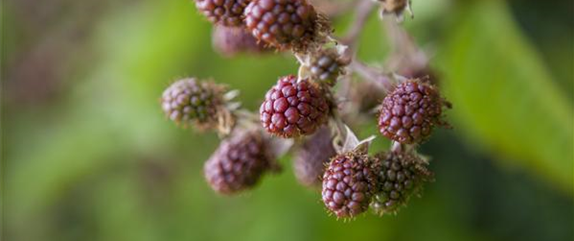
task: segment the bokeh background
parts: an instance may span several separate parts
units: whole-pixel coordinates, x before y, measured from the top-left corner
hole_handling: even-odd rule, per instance
[[[412,0],[416,19],[403,23],[419,44],[433,51],[432,65],[440,75],[441,88],[455,108],[447,113],[454,130],[438,130],[430,141],[422,146],[421,152],[433,157],[431,168],[436,174],[436,182],[428,185],[422,198],[415,199],[396,216],[377,217],[369,213],[347,223],[326,215],[318,192],[298,185],[292,173],[289,157],[281,159],[286,171],[282,175],[266,176],[255,190],[236,197],[220,197],[208,188],[202,176],[202,163],[218,145],[217,136],[179,129],[163,117],[158,101],[162,91],[172,81],[184,76],[211,77],[241,91],[244,106],[255,111],[265,92],[279,76],[297,72],[296,60],[284,55],[240,56],[226,60],[212,50],[210,40],[211,26],[197,12],[192,1],[186,0],[82,0],[6,0],[2,7],[2,197],[3,209],[2,240],[290,240],[480,240],[563,241],[574,240],[573,168],[574,8],[572,1]],[[388,41],[374,14],[363,33],[359,55],[366,62],[383,62],[389,51]],[[361,138],[376,132],[373,122],[359,127]],[[344,16],[336,21],[337,34],[343,33],[351,17]],[[375,150],[388,149],[388,143],[380,136],[373,145]]]

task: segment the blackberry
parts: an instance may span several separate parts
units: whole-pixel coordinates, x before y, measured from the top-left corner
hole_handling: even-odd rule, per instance
[[[324,31],[328,27],[325,18],[317,13],[312,5],[305,0],[254,0],[249,4],[245,10],[245,24],[248,30],[258,39],[278,49],[285,49],[292,48],[297,51],[304,51],[312,42],[316,41],[320,33]]]
[[[433,174],[426,168],[427,164],[414,154],[408,154],[393,152],[379,154],[376,156],[377,162],[374,166],[375,168],[380,186],[371,205],[374,211],[380,215],[394,213],[396,213],[400,207],[405,206],[412,195],[420,195],[424,183],[432,180]]]
[[[217,126],[219,116],[223,110],[224,101],[222,96],[226,88],[211,82],[199,81],[194,78],[187,78],[175,82],[164,91],[161,100],[162,104],[162,108],[166,116],[171,120],[186,127],[191,124],[193,124],[200,128],[213,128]]]
[[[336,152],[332,144],[331,131],[326,126],[320,129],[301,145],[295,154],[293,163],[295,175],[298,181],[302,184],[309,187],[315,187],[320,185],[321,183],[320,179],[324,172],[326,166],[329,162],[331,157],[335,156]]]
[[[321,50],[311,56],[309,70],[313,79],[318,80],[327,84],[330,86],[334,86],[336,82],[338,77],[344,73],[344,68],[347,64],[341,58],[334,50]]]
[[[239,27],[235,27],[215,26],[213,30],[212,37],[212,44],[214,49],[221,54],[227,57],[231,57],[239,53],[243,52],[256,53],[260,53],[266,51],[266,49],[263,44],[259,44],[257,40],[248,32],[244,29]]]
[[[219,193],[229,195],[251,188],[257,184],[259,180],[266,171],[277,171],[277,165],[272,158],[267,152],[269,148],[260,133],[254,132],[247,132],[238,135],[232,136],[222,142],[218,148],[204,165],[204,171],[205,177],[212,189]]]
[[[354,152],[349,152],[333,157],[323,176],[322,191],[322,199],[327,208],[339,218],[352,218],[367,210],[372,197],[377,188],[377,179],[375,174],[372,170],[373,159],[366,154]]]
[[[310,82],[306,80],[300,80],[299,82],[295,76],[291,75],[279,78],[278,83],[268,91],[260,108],[260,119],[263,126],[268,132],[277,136],[288,138],[311,134],[327,121],[330,110],[329,103],[325,94],[321,89]]]
[[[250,1],[251,0],[195,0],[196,6],[200,12],[208,18],[208,20],[216,24],[227,26],[235,26],[237,27],[242,25],[243,13],[245,8]]]
[[[381,109],[378,123],[380,132],[385,136],[400,143],[407,144],[419,143],[427,139],[430,135],[435,125],[445,125],[441,116],[443,106],[449,106],[440,96],[438,89],[428,83],[423,83],[417,80],[408,80],[398,86],[388,95],[384,98]]]

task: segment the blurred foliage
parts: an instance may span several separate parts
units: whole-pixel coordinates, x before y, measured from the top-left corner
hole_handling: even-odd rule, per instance
[[[449,43],[442,54],[446,79],[444,86],[450,101],[465,108],[457,109],[454,113],[461,130],[469,132],[472,138],[498,153],[507,156],[518,164],[525,166],[553,181],[566,192],[574,191],[572,171],[574,170],[573,161],[573,106],[555,84],[540,58],[518,32],[503,3],[499,1],[486,1],[468,7],[469,11],[463,11],[466,17],[453,28]]]
[[[442,86],[455,108],[448,113],[456,129],[439,131],[423,148],[423,153],[433,155],[437,181],[426,188],[424,198],[416,199],[397,216],[380,218],[370,214],[350,222],[342,222],[326,215],[318,193],[299,186],[290,170],[289,158],[284,158],[285,173],[266,177],[256,190],[237,197],[221,197],[210,191],[201,174],[203,162],[217,146],[217,136],[180,130],[163,118],[158,102],[161,92],[171,81],[184,76],[211,77],[241,91],[241,99],[246,107],[256,110],[264,92],[279,76],[296,72],[296,61],[287,55],[245,56],[229,59],[219,57],[210,49],[210,24],[197,14],[192,2],[179,0],[103,2],[96,15],[87,14],[90,8],[74,1],[60,0],[63,4],[50,8],[44,2],[34,9],[45,9],[32,15],[45,18],[27,19],[32,0],[23,0],[9,3],[5,24],[9,33],[2,40],[9,49],[1,66],[8,78],[3,85],[3,163],[4,240],[363,240],[573,240],[572,165],[572,92],[556,86],[573,86],[572,66],[554,68],[572,60],[572,40],[555,42],[557,51],[536,53],[540,47],[531,45],[514,19],[539,9],[529,8],[512,14],[503,1],[413,1],[417,18],[404,23],[420,44],[430,43],[439,55],[432,62],[443,75]],[[389,50],[377,18],[373,15],[365,29],[359,53],[363,60],[382,62]],[[362,137],[376,132],[372,123],[359,129]],[[384,150],[389,143],[378,137],[374,149]],[[337,21],[337,26],[348,26],[349,16]],[[53,75],[42,74],[41,69],[57,72]],[[25,100],[22,93],[35,93]],[[43,22],[49,22],[49,27],[41,28]],[[557,23],[540,21],[541,25]],[[60,16],[49,21],[47,16]]]

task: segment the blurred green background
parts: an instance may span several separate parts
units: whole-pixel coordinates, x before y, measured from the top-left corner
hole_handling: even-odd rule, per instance
[[[288,157],[281,160],[285,167],[284,174],[266,177],[254,191],[235,197],[220,197],[208,188],[202,176],[202,165],[217,145],[217,136],[178,129],[163,117],[158,101],[162,91],[171,81],[184,76],[211,77],[241,91],[244,106],[255,111],[265,92],[279,76],[297,72],[296,60],[285,55],[243,56],[225,60],[212,50],[210,40],[211,25],[198,14],[191,0],[140,1],[8,0],[3,4],[2,69],[2,165],[3,240],[348,240],[528,240],[563,241],[574,240],[573,168],[574,10],[573,1],[412,0],[416,18],[403,24],[419,44],[433,50],[432,66],[440,73],[442,89],[455,108],[447,113],[455,130],[438,130],[430,141],[422,146],[421,152],[433,157],[431,169],[436,172],[436,182],[427,186],[423,198],[416,198],[396,216],[377,217],[369,213],[347,223],[326,215],[319,192],[302,188],[295,180]],[[367,62],[382,62],[389,51],[386,36],[374,14],[363,33],[359,55]],[[336,20],[337,34],[343,33],[351,16]],[[374,123],[360,127],[361,138],[376,132]],[[379,136],[373,147],[379,150],[386,149],[388,144]]]

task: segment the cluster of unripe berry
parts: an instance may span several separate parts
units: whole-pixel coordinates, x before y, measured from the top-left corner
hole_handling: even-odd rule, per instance
[[[419,194],[423,184],[432,179],[432,173],[427,169],[428,161],[416,152],[415,147],[429,138],[435,126],[444,125],[442,110],[450,105],[441,97],[437,88],[429,82],[420,79],[390,78],[389,83],[393,88],[377,97],[383,101],[379,103],[378,125],[381,134],[393,141],[392,148],[388,152],[369,155],[368,148],[371,139],[359,141],[343,121],[340,106],[345,104],[333,89],[341,79],[350,80],[348,65],[353,61],[342,44],[338,43],[331,35],[332,30],[326,17],[321,14],[306,0],[195,0],[197,8],[215,25],[214,44],[225,54],[231,54],[241,51],[261,50],[265,47],[291,51],[300,63],[298,74],[279,77],[277,82],[266,94],[259,110],[259,116],[242,108],[233,100],[237,93],[220,84],[191,78],[177,81],[165,90],[161,99],[164,113],[171,120],[182,126],[194,126],[203,130],[216,130],[223,141],[204,166],[205,179],[217,193],[229,195],[254,187],[265,173],[281,171],[276,159],[293,149],[293,168],[299,182],[310,187],[321,187],[322,200],[329,211],[340,218],[352,218],[372,208],[378,214],[394,213],[414,195]],[[399,14],[408,7],[408,1],[382,1],[382,10]],[[389,10],[390,3],[400,7]]]

